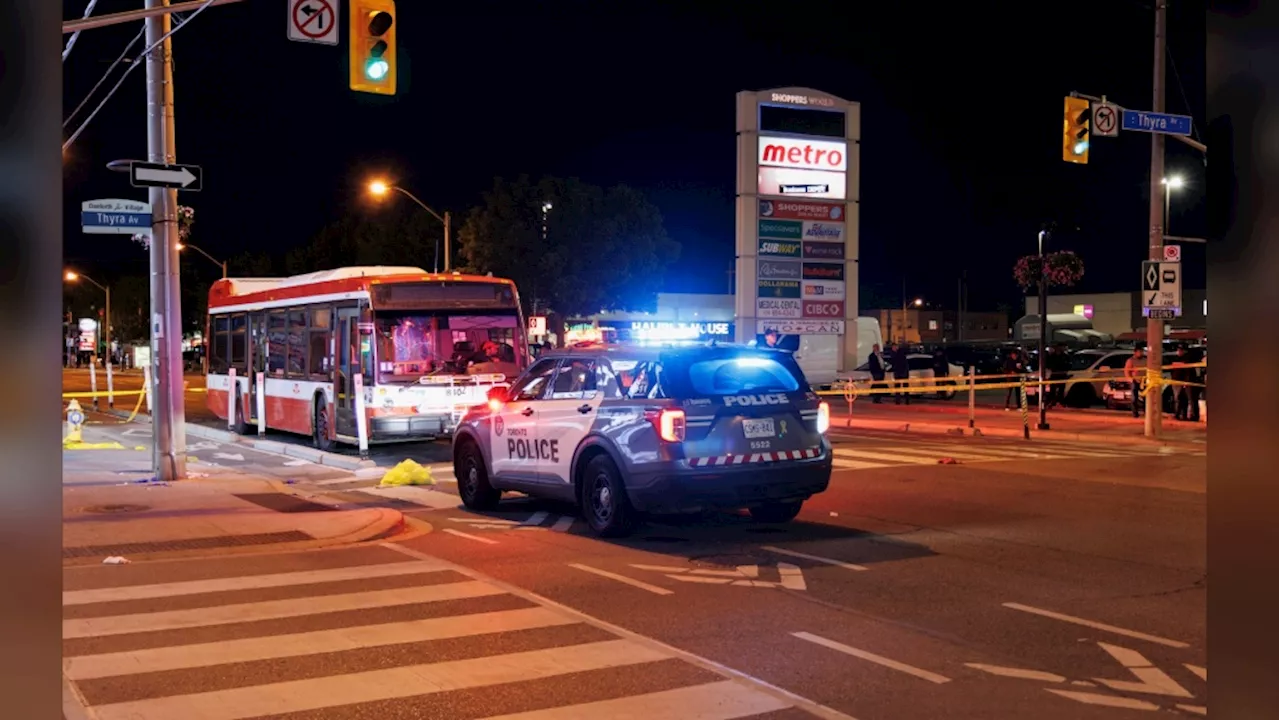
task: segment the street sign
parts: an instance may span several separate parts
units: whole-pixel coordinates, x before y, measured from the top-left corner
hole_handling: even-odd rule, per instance
[[[315,43],[336,46],[339,42],[339,25],[336,19],[338,0],[290,0],[287,38],[292,41]]]
[[[1180,308],[1145,307],[1143,312],[1144,316],[1153,319],[1173,319],[1180,316]]]
[[[1142,305],[1144,310],[1158,308],[1171,310],[1175,316],[1180,315],[1180,309],[1182,304],[1180,262],[1170,262],[1144,261],[1142,265]]]
[[[1180,262],[1180,245],[1165,245],[1163,248],[1163,258],[1165,262]]]
[[[1192,129],[1192,117],[1186,116],[1129,110],[1125,109],[1123,113],[1122,126],[1123,130],[1175,135],[1190,136]]]
[[[1109,103],[1095,103],[1092,107],[1092,133],[1098,136],[1109,137],[1116,137],[1119,133],[1119,116],[1121,111],[1116,105]]]
[[[150,233],[152,224],[152,211],[149,203],[122,199],[102,199],[82,202],[82,231],[89,234],[124,234],[133,235]]]
[[[172,188],[190,191],[200,191],[202,187],[202,168],[198,166],[139,162],[135,161],[130,164],[130,176],[131,184],[136,187],[155,187]]]

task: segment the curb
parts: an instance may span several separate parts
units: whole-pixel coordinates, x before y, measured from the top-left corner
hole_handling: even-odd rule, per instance
[[[348,546],[387,541],[393,539],[399,540],[401,534],[410,533],[409,538],[432,531],[428,523],[425,532],[420,528],[411,526],[401,511],[384,508],[368,508],[378,511],[375,519],[360,529],[338,536],[303,541],[250,546],[236,546],[212,549],[168,551],[136,554],[128,557],[131,563],[204,557],[212,556],[269,554],[322,549],[337,546]],[[101,565],[101,558],[72,558],[63,560],[62,568]]]
[[[185,430],[188,434],[224,443],[245,445],[259,451],[303,460],[331,467],[348,470],[356,470],[377,467],[375,462],[345,455],[323,451],[313,448],[236,434],[228,430],[222,430],[184,421]],[[140,414],[134,420],[150,424],[151,417]],[[108,410],[107,413],[122,417],[129,417],[117,410]]]
[[[1023,431],[1019,428],[967,428],[967,423],[958,425],[947,425],[925,422],[876,421],[862,420],[847,426],[832,424],[830,432],[834,434],[848,434],[859,429],[896,431],[906,434],[916,431],[925,434],[939,434],[951,436],[969,436],[979,431],[982,436],[1023,438]],[[1032,429],[1031,439],[1063,440],[1137,445],[1160,446],[1200,449],[1208,446],[1203,442],[1162,439],[1158,440],[1148,439],[1144,436],[1112,435],[1097,433],[1078,433],[1058,431],[1040,431]]]

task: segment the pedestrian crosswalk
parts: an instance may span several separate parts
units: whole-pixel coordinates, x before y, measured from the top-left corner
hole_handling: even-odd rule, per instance
[[[264,557],[181,568],[182,579],[152,584],[156,571],[132,566],[117,569],[140,582],[120,585],[120,575],[95,572],[68,580],[63,597],[64,674],[79,700],[100,720],[239,720],[283,716],[333,720],[370,717],[453,717],[545,720],[614,717],[734,719],[770,716],[786,709],[806,717],[794,698],[718,670],[669,647],[632,636],[448,564],[408,551],[412,557],[379,547],[288,556],[289,571],[279,572]]]
[[[1171,455],[1204,456],[1206,451],[1154,446],[1116,445],[1045,441],[1038,441],[1022,444],[1010,441],[924,439],[905,441],[895,439],[869,440],[855,442],[837,442],[833,448],[833,467],[838,470],[861,470],[919,465],[934,465],[950,459],[960,464],[1053,460],[1060,461],[1146,457]]]

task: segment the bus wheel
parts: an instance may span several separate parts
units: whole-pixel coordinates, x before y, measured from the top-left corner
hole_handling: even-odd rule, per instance
[[[329,434],[331,425],[327,405],[322,401],[315,402],[313,429],[313,443],[316,448],[323,451],[329,451],[333,446],[333,441]]]

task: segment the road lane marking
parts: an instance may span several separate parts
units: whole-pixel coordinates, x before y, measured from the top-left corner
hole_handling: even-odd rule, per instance
[[[485,575],[471,568],[434,557],[413,549],[393,543],[382,543],[380,546],[417,559],[437,561],[458,573],[501,589],[509,594],[580,619],[585,623],[636,643],[659,649],[673,657],[681,659],[695,666],[725,677],[741,681],[790,702],[813,715],[826,720],[857,720],[851,716],[759,678],[721,663],[590,615],[565,604],[517,586]]]
[[[806,632],[790,633],[795,637],[862,659],[938,684],[951,682],[947,677],[856,648]]]
[[[449,522],[470,523],[478,523],[490,525],[509,526],[513,527],[519,525],[518,521],[496,518],[492,518],[485,516],[477,516],[473,517],[458,517],[448,518]]]
[[[703,720],[733,720],[786,709],[793,706],[774,696],[746,688],[731,679],[719,682],[608,700],[493,717],[487,720],[585,720],[595,718],[644,718],[648,720],[684,720],[688,718]]]
[[[1184,666],[1202,680],[1207,680],[1207,671],[1204,667],[1193,665],[1188,663],[1184,663]]]
[[[857,470],[883,468],[889,466],[883,463],[874,463],[854,460],[838,457],[833,457],[833,466],[838,469],[848,469]]]
[[[1203,706],[1194,706],[1183,704],[1178,704],[1174,707],[1195,714],[1204,716],[1207,715],[1207,708]]]
[[[547,608],[529,608],[317,631],[285,635],[226,640],[215,642],[64,658],[64,673],[73,680],[81,680],[278,659],[377,647],[575,624],[580,622]]]
[[[1102,623],[1017,603],[1002,603],[1003,607],[1021,611],[1116,634],[1147,641],[1174,648],[1189,648],[1191,644],[1183,642]]]
[[[760,546],[765,550],[771,552],[794,557],[806,559],[831,565],[855,571],[864,571],[869,569],[867,567],[851,563],[799,552],[785,549],[773,546]]]
[[[419,486],[398,486],[380,487],[359,489],[355,491],[380,497],[387,497],[420,505],[433,509],[450,509],[458,507],[461,503],[458,496]]]
[[[127,586],[63,592],[63,606],[160,598],[209,593],[249,590],[409,575],[441,571],[445,569],[437,563],[418,561],[414,562],[395,562],[320,570],[144,585]]]
[[[1183,698],[1195,697],[1163,671],[1158,668],[1139,652],[1099,641],[1100,647],[1118,661],[1134,676],[1138,678],[1138,682],[1094,678],[1092,679],[1114,690],[1137,693],[1166,695]]]
[[[570,563],[569,566],[579,570],[617,581],[659,595],[671,595],[675,593],[672,590],[653,585],[621,575],[578,563]]]
[[[300,617],[313,614],[475,598],[503,594],[493,586],[475,580],[453,583],[314,597],[305,600],[291,599],[126,615],[63,620],[63,639],[105,636],[191,628]]]
[[[463,532],[452,528],[444,528],[443,532],[456,536],[472,540],[486,544],[499,544],[498,541]]]
[[[1119,708],[1152,711],[1159,710],[1159,706],[1146,701],[1096,693],[1045,688],[1048,692],[1083,703],[1088,704]]]
[[[540,526],[543,521],[548,517],[549,513],[545,511],[536,511],[531,516],[518,525],[525,526]]]
[[[936,464],[936,459],[927,459],[884,452],[872,452],[839,447],[832,450],[836,460],[851,458],[885,461],[906,464]]]
[[[1052,673],[1035,670],[988,665],[980,663],[965,663],[965,666],[998,676],[1056,683],[1066,682],[1066,677]]]
[[[552,678],[573,673],[640,665],[669,659],[669,655],[654,648],[621,639],[502,655],[380,669],[371,671],[96,706],[94,710],[99,720],[134,720],[138,718],[199,718],[203,720],[241,720],[262,716],[294,713],[483,687],[507,683]]]
[[[571,527],[576,519],[574,516],[565,515],[560,517],[551,528],[552,531],[557,532],[567,532]]]

